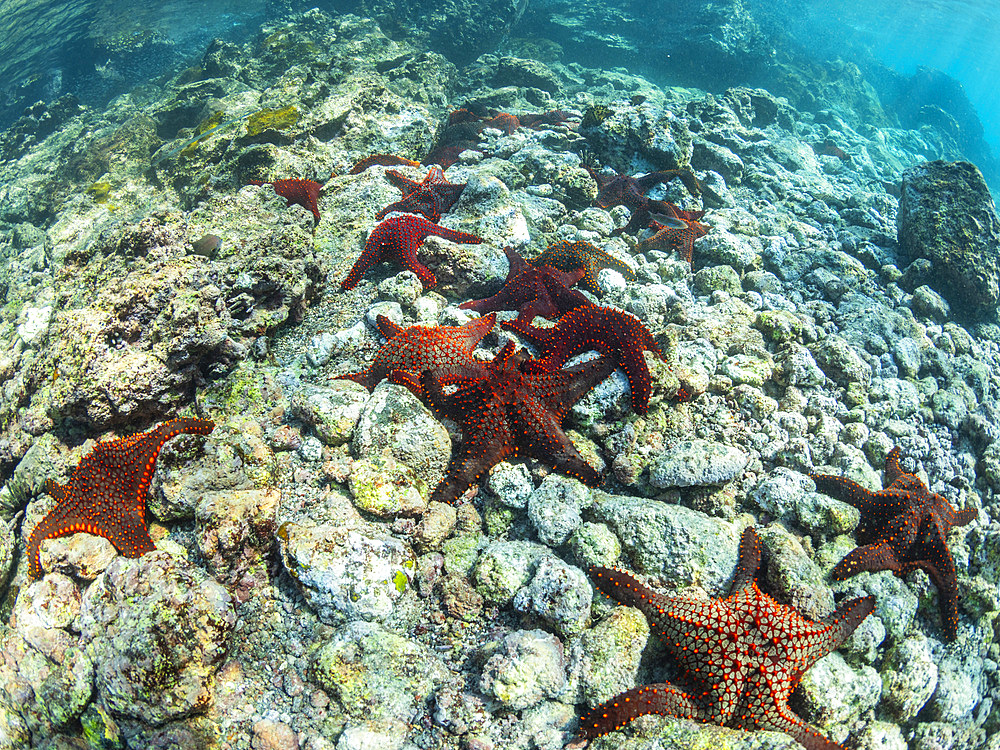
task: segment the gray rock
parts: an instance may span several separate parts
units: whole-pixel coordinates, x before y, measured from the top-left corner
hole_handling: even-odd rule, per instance
[[[914,719],[934,692],[937,686],[938,668],[934,661],[928,640],[923,634],[913,633],[893,645],[886,654],[881,673],[883,687],[882,692],[883,705],[898,723],[906,724]]]
[[[554,547],[563,544],[582,522],[581,511],[591,503],[591,490],[579,481],[550,473],[528,498],[527,504],[528,516],[540,541],[547,545]]]
[[[657,576],[674,586],[699,585],[713,596],[727,595],[738,555],[738,531],[729,524],[685,507],[642,498],[615,496],[595,492],[597,503],[592,510],[595,520],[604,522],[615,532],[626,554],[640,573]]]
[[[650,469],[650,485],[660,488],[700,486],[724,484],[739,476],[748,463],[748,456],[739,448],[697,439],[681,442],[672,448],[667,449],[653,460]]]
[[[923,285],[914,290],[911,302],[912,309],[918,314],[943,323],[949,319],[951,311],[948,302],[939,294],[927,285]]]
[[[334,380],[329,387],[306,385],[294,394],[291,401],[291,414],[312,426],[324,444],[332,446],[340,445],[350,440],[369,396],[367,389],[361,385],[348,380]]]
[[[395,604],[409,585],[414,568],[414,555],[408,547],[398,540],[377,530],[344,523],[308,526],[285,521],[279,528],[277,534],[285,567],[301,589],[307,601],[320,619],[331,624],[339,624],[345,620],[361,618],[382,621],[391,615]]]
[[[519,591],[513,600],[513,607],[519,611],[534,613],[564,637],[582,631],[590,617],[593,590],[583,571],[554,557],[543,557],[539,562],[530,584]]]
[[[534,489],[529,471],[526,465],[522,463],[512,464],[506,461],[501,461],[489,473],[486,480],[486,488],[506,506],[513,508],[524,508]]]
[[[753,488],[747,496],[750,501],[774,518],[787,518],[795,515],[798,505],[808,491],[814,488],[812,481],[807,475],[784,467],[776,467]]]
[[[387,452],[400,462],[410,466],[429,487],[435,487],[443,477],[451,452],[451,442],[446,429],[422,403],[405,388],[384,381],[375,388],[363,409],[352,440],[352,451],[355,456],[362,457]]]
[[[958,312],[975,317],[992,312],[1000,299],[1000,261],[995,250],[1000,243],[1000,225],[990,193],[979,169],[969,162],[933,161],[911,167],[903,173],[898,218],[898,241],[903,252],[912,257],[929,259],[934,265],[933,285]]]
[[[848,665],[842,656],[835,651],[822,658],[806,672],[801,683],[800,691],[809,713],[820,727],[834,727],[848,724],[878,704],[881,693],[882,685],[878,674],[872,667],[865,665],[855,669]]]
[[[154,551],[135,559],[119,557],[85,590],[80,613],[80,631],[95,670],[95,686],[101,701],[114,714],[156,725],[201,711],[211,704],[214,673],[229,651],[229,637],[237,621],[231,598],[224,588],[199,572],[183,559],[177,559],[163,551]]]
[[[857,382],[866,387],[870,384],[872,375],[871,366],[867,364],[853,348],[847,340],[836,335],[826,337],[817,343],[809,347],[818,365],[829,378],[843,387],[852,382]]]
[[[521,630],[507,634],[497,646],[495,652],[485,663],[479,683],[479,689],[497,700],[508,710],[519,711],[534,705],[546,698],[553,698],[561,692],[565,684],[565,670],[563,646],[557,637],[540,630]]]
[[[268,583],[267,564],[268,554],[273,547],[277,526],[276,515],[281,494],[275,489],[248,489],[205,493],[198,502],[195,519],[198,548],[205,560],[206,566],[213,576],[232,587],[233,594],[239,601],[245,601],[253,590]]]
[[[473,577],[478,591],[489,601],[502,605],[509,603],[518,591],[528,584],[534,574],[540,558],[552,555],[548,548],[540,544],[523,541],[497,541],[489,545],[483,552],[476,565]]]
[[[447,679],[448,673],[438,656],[426,647],[370,622],[353,621],[337,629],[329,640],[317,650],[313,664],[313,671],[318,682],[337,699],[347,716],[356,721],[388,722],[393,721],[410,722],[415,711],[423,711],[435,688]]]
[[[575,530],[568,541],[568,547],[574,559],[580,567],[585,568],[596,565],[610,567],[614,565],[621,555],[621,545],[616,536],[606,524],[585,522]]]
[[[408,466],[395,460],[392,456],[375,454],[369,458],[361,458],[353,462],[348,480],[348,485],[357,507],[381,518],[404,516],[420,516],[427,510],[430,491],[426,483]]]

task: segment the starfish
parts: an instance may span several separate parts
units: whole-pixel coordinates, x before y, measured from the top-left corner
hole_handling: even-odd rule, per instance
[[[453,503],[489,469],[508,457],[526,454],[546,463],[562,474],[576,478],[590,486],[600,484],[601,474],[585,461],[560,426],[574,404],[613,370],[614,362],[603,357],[561,370],[551,370],[530,360],[522,349],[515,353],[513,341],[508,341],[496,358],[486,365],[482,376],[461,384],[453,394],[445,394],[439,379],[430,369],[421,373],[420,384],[429,403],[437,414],[454,419],[461,427],[463,438],[459,452],[452,457],[446,476],[432,494],[431,500]],[[406,384],[397,370],[390,375],[391,381]]]
[[[652,219],[662,224],[669,224],[671,219],[682,219],[686,221],[698,221],[705,215],[706,210],[685,210],[668,201],[663,201],[648,199],[645,208],[634,208],[627,224],[612,231],[611,235],[617,235],[624,232],[629,233],[648,227]]]
[[[286,199],[286,206],[297,204],[312,212],[314,219],[314,225],[318,225],[320,221],[320,213],[318,207],[318,197],[323,185],[311,180],[288,179],[269,182],[265,182],[254,180],[248,182],[252,185],[260,185],[269,184],[273,186],[275,193]]]
[[[650,332],[636,317],[615,308],[591,305],[571,309],[551,328],[539,328],[519,320],[504,322],[501,327],[518,332],[538,349],[541,363],[557,369],[572,357],[585,351],[594,350],[602,354],[611,354],[623,369],[630,386],[633,410],[640,414],[646,413],[651,389],[651,378],[642,351],[651,351],[662,359],[664,354]]]
[[[370,235],[362,253],[340,286],[341,290],[353,289],[364,274],[379,262],[391,260],[399,263],[416,274],[425,288],[433,287],[436,283],[436,277],[426,266],[419,262],[416,254],[418,246],[430,235],[438,236],[453,242],[475,244],[482,243],[482,238],[474,235],[440,226],[422,217],[408,214],[391,217],[376,226]]]
[[[359,174],[374,165],[391,166],[404,166],[419,167],[421,163],[395,155],[385,154],[374,154],[360,160],[353,165],[349,174],[354,175]]]
[[[338,377],[360,383],[370,390],[393,371],[401,371],[409,376],[404,384],[420,397],[419,377],[422,370],[432,370],[442,385],[451,385],[482,374],[483,365],[471,355],[478,343],[494,328],[496,316],[491,314],[472,320],[460,327],[414,325],[407,328],[399,326],[383,315],[377,316],[376,323],[379,330],[387,340],[368,369]]]
[[[939,603],[945,635],[950,641],[956,637],[958,621],[957,600],[957,576],[953,559],[946,543],[947,534],[952,527],[964,526],[977,518],[978,512],[972,508],[956,511],[943,495],[930,492],[925,484],[915,475],[903,471],[899,462],[901,453],[898,447],[888,453],[885,464],[885,489],[875,492],[845,478],[826,475],[811,475],[819,491],[859,508],[861,519],[857,532],[859,546],[845,557],[832,571],[833,579],[844,580],[862,571],[889,570],[901,577],[917,568],[927,572],[939,590]]]
[[[437,147],[425,157],[425,162],[429,164],[433,163],[439,165],[442,169],[446,169],[458,161],[461,153],[468,150],[483,153],[477,142],[465,140],[460,140],[441,145]]]
[[[688,220],[678,217],[668,217],[660,215],[663,223],[654,219],[649,222],[649,227],[654,231],[653,235],[641,241],[637,246],[638,250],[655,249],[661,249],[670,252],[678,252],[684,260],[691,264],[693,257],[693,245],[695,240],[707,234],[708,230],[707,226],[695,220]]]
[[[523,114],[518,117],[521,126],[535,129],[560,125],[565,125],[572,128],[574,126],[566,121],[574,116],[563,110],[551,110],[541,113],[535,113]]]
[[[583,269],[584,273],[579,286],[596,295],[602,295],[601,290],[597,282],[597,273],[602,269],[608,268],[616,270],[628,279],[635,279],[635,273],[628,264],[587,242],[571,242],[567,240],[551,245],[531,262],[534,266],[548,265],[564,271]]]
[[[450,209],[458,199],[467,183],[450,183],[439,166],[432,165],[424,179],[420,182],[408,178],[396,171],[386,172],[386,177],[403,192],[404,198],[385,207],[376,214],[375,219],[380,220],[392,211],[423,214],[428,220],[435,222],[441,218],[442,213]]]
[[[502,310],[514,310],[519,312],[518,320],[529,324],[536,315],[548,318],[555,318],[574,308],[592,304],[583,294],[569,288],[583,277],[584,271],[580,269],[567,273],[547,265],[530,266],[513,248],[505,247],[504,251],[509,263],[509,271],[503,287],[491,297],[462,303],[459,309],[470,309],[480,313]]]
[[[207,435],[215,428],[211,420],[188,418],[177,418],[163,423],[150,431],[115,440],[99,442],[73,471],[67,484],[61,485],[50,479],[45,482],[43,490],[57,500],[57,504],[34,529],[26,546],[30,580],[41,576],[40,545],[43,540],[84,532],[101,536],[109,540],[120,553],[128,557],[137,557],[156,548],[147,530],[145,517],[147,496],[158,454],[167,441],[182,433]]]
[[[590,738],[616,731],[640,715],[654,714],[674,716],[744,730],[780,731],[790,735],[808,750],[843,750],[842,746],[827,739],[788,708],[788,698],[806,671],[818,660],[838,647],[875,608],[875,597],[856,598],[842,604],[834,613],[819,621],[806,620],[793,608],[780,604],[760,591],[755,580],[761,557],[759,538],[751,526],[742,533],[737,570],[727,599],[706,599],[695,595],[659,595],[625,572],[599,567],[589,569],[598,589],[622,604],[640,609],[650,622],[650,629],[663,637],[666,648],[686,674],[683,689],[666,682],[634,688],[594,708],[581,718],[580,736]]]
[[[588,165],[583,166],[598,184],[598,193],[595,203],[602,208],[609,208],[618,205],[624,205],[632,210],[647,208],[650,199],[645,196],[645,192],[657,184],[668,182],[675,178],[679,178],[694,196],[701,194],[701,186],[690,169],[667,170],[657,171],[638,177],[623,175],[606,175],[596,171]]]

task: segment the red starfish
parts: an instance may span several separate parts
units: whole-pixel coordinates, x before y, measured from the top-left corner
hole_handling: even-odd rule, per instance
[[[518,320],[529,324],[536,315],[548,318],[555,318],[576,307],[590,304],[589,300],[579,292],[569,288],[583,277],[584,272],[581,268],[567,274],[548,265],[530,266],[513,248],[507,247],[503,249],[509,261],[509,271],[503,287],[491,297],[462,303],[459,308],[473,310],[479,313],[502,310],[519,310]]]
[[[654,714],[674,716],[749,731],[779,731],[790,735],[808,750],[843,750],[843,746],[831,741],[803,721],[788,707],[788,698],[806,671],[818,660],[838,647],[876,607],[872,596],[845,601],[832,615],[815,622],[804,619],[793,608],[780,604],[759,590],[755,579],[761,556],[759,539],[753,528],[747,528],[741,537],[739,562],[728,598],[707,600],[693,595],[664,595],[654,592],[626,573],[602,567],[591,568],[590,574],[600,590],[624,605],[640,608],[686,675],[685,691],[667,682],[634,688],[596,707],[581,718],[580,736],[590,738],[616,731],[640,715]]]
[[[542,113],[520,114],[519,119],[521,126],[536,129],[548,126],[565,125],[569,127],[573,127],[573,125],[567,122],[574,115],[562,110],[553,110]]]
[[[407,166],[416,167],[420,166],[420,162],[415,161],[394,155],[384,154],[373,154],[355,163],[349,173],[353,175],[359,174],[374,165],[391,166]]]
[[[179,418],[166,422],[147,432],[115,440],[99,442],[73,471],[67,484],[62,486],[49,478],[42,489],[58,501],[56,505],[34,529],[26,545],[29,567],[29,579],[41,576],[40,545],[43,540],[84,532],[101,536],[109,540],[120,553],[128,557],[138,557],[155,548],[147,530],[145,517],[147,496],[159,452],[167,441],[182,433],[208,435],[214,428],[213,421],[193,418]]]
[[[461,153],[468,150],[484,153],[475,141],[461,140],[438,146],[426,157],[424,161],[429,164],[433,163],[440,165],[442,169],[446,169],[458,161]]]
[[[649,221],[649,227],[654,231],[653,235],[641,241],[637,246],[638,250],[655,249],[661,249],[670,252],[678,252],[684,260],[691,264],[693,256],[693,245],[695,240],[707,234],[709,227],[697,221],[678,217],[667,217],[660,215],[664,223],[654,219]]]
[[[945,635],[950,641],[956,637],[958,621],[957,600],[957,575],[952,556],[946,544],[947,534],[951,528],[963,526],[977,518],[978,512],[972,508],[956,511],[943,495],[930,492],[925,484],[915,475],[903,471],[899,462],[901,454],[899,448],[893,448],[886,458],[885,467],[886,486],[882,491],[873,492],[848,479],[826,475],[812,475],[817,490],[857,507],[862,515],[856,534],[860,546],[847,555],[833,570],[832,575],[835,580],[843,580],[863,571],[889,570],[902,577],[914,569],[926,570],[939,589],[939,603]]]
[[[496,315],[492,314],[470,321],[461,327],[431,326],[416,325],[404,328],[382,315],[377,316],[377,327],[387,340],[367,370],[339,376],[360,383],[370,390],[393,371],[401,371],[409,377],[404,383],[417,395],[421,395],[418,378],[423,370],[433,370],[442,385],[450,385],[482,374],[483,364],[470,355],[481,340],[494,328]]]
[[[553,368],[560,367],[573,356],[592,349],[606,355],[610,353],[623,369],[630,386],[633,410],[641,415],[647,411],[651,387],[651,378],[642,351],[648,350],[663,358],[662,350],[646,327],[634,316],[614,308],[591,305],[576,308],[567,313],[552,327],[542,329],[518,320],[503,323],[502,327],[518,332],[538,349],[542,363]]]
[[[416,274],[426,289],[436,285],[436,276],[417,259],[417,247],[430,235],[438,236],[453,242],[475,244],[482,243],[482,238],[474,235],[440,226],[422,217],[408,214],[389,218],[377,225],[369,237],[362,253],[340,286],[342,290],[353,289],[365,273],[379,262],[391,260],[401,264]]]
[[[571,242],[567,240],[551,245],[531,262],[534,266],[548,265],[566,271],[582,269],[584,273],[580,281],[580,286],[596,295],[603,294],[597,282],[597,273],[602,269],[608,268],[616,270],[628,279],[635,279],[635,273],[627,264],[617,258],[587,242]]]
[[[436,222],[441,218],[442,213],[450,209],[458,199],[467,183],[450,183],[445,177],[441,168],[433,164],[424,179],[420,182],[408,178],[396,171],[388,171],[385,176],[404,193],[404,198],[385,207],[376,214],[376,219],[380,220],[392,211],[423,214],[428,220]]]
[[[617,235],[623,232],[629,233],[648,227],[652,219],[661,224],[668,224],[670,219],[682,219],[686,221],[698,221],[705,215],[706,210],[683,210],[671,202],[648,199],[645,207],[633,209],[630,218],[626,225],[615,230],[610,234]]]
[[[514,343],[509,340],[496,358],[486,366],[483,376],[463,383],[453,394],[445,394],[440,381],[432,371],[426,370],[421,374],[420,383],[430,405],[440,415],[450,417],[461,425],[463,439],[459,452],[453,456],[445,478],[433,492],[431,500],[453,503],[488,470],[504,459],[524,453],[551,465],[557,472],[576,478],[589,485],[596,487],[602,476],[586,462],[560,427],[571,407],[595,385],[609,375],[615,364],[604,357],[562,370],[549,370],[530,361],[523,350],[514,353]],[[406,384],[395,370],[389,379]]]
[[[648,208],[649,200],[644,193],[657,184],[668,182],[675,178],[681,179],[691,194],[697,196],[702,192],[700,186],[691,169],[665,170],[654,172],[638,177],[623,175],[606,175],[596,171],[588,165],[583,166],[598,184],[599,192],[594,204],[602,208],[608,208],[618,205],[624,205],[632,210]]]
[[[248,181],[252,185],[260,185],[269,184],[273,186],[275,193],[286,199],[286,206],[297,204],[311,211],[314,217],[314,225],[320,224],[320,213],[318,207],[318,197],[323,185],[310,180],[287,179],[270,182],[263,182],[255,180]]]

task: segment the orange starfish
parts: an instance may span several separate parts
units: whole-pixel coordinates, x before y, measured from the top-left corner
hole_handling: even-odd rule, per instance
[[[120,553],[128,557],[138,557],[155,548],[147,530],[145,517],[147,498],[158,454],[167,441],[182,433],[207,435],[215,428],[211,420],[189,418],[177,418],[163,423],[153,430],[119,439],[98,443],[73,471],[67,484],[62,486],[49,478],[43,489],[57,500],[57,504],[34,529],[26,545],[29,567],[29,579],[41,576],[40,547],[42,540],[83,532],[101,536],[109,540]]]

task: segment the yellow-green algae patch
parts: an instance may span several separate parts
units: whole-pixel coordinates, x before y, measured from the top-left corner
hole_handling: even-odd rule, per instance
[[[262,110],[250,116],[247,122],[247,135],[255,136],[266,130],[285,130],[295,125],[299,118],[299,112],[293,104],[282,108]]]

